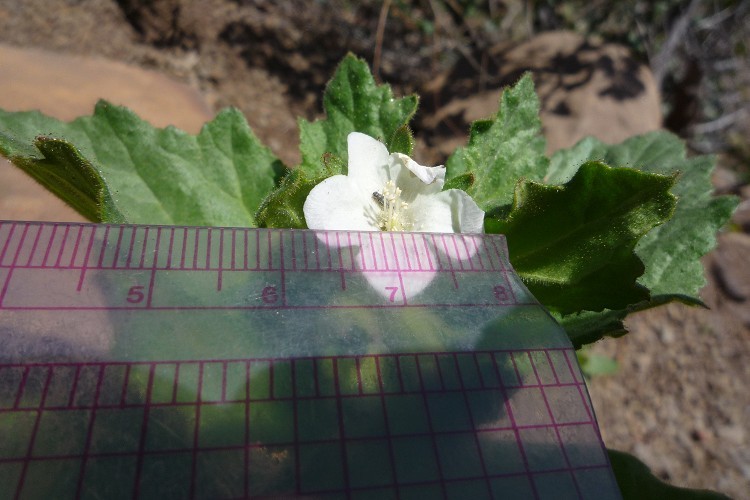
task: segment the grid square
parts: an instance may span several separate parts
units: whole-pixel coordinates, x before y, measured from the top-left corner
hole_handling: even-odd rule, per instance
[[[467,393],[472,418],[476,429],[489,429],[510,428],[511,424],[502,392],[499,390],[490,390],[471,391]]]
[[[19,367],[4,367],[0,369],[0,408],[9,408],[14,405],[23,375],[24,368]]]
[[[498,367],[495,359],[492,354],[484,353],[476,353],[475,355],[476,363],[480,378],[481,386],[487,388],[493,388],[500,387],[500,381],[498,377]]]
[[[461,381],[465,389],[477,389],[483,387],[481,376],[477,363],[477,359],[473,353],[461,353],[456,355]]]
[[[353,442],[347,443],[347,458],[350,486],[354,488],[365,487],[384,486],[392,484],[394,479],[388,446],[386,441],[367,441],[363,442]]]
[[[114,364],[116,365],[104,365],[102,371],[97,374],[101,373],[102,380],[96,404],[103,406],[120,404],[123,394],[123,387],[125,383],[126,365]],[[92,393],[95,393],[96,382],[94,382]],[[102,367],[100,366],[97,371]]]
[[[571,473],[567,472],[553,472],[555,473],[536,474],[533,479],[539,498],[580,498]]]
[[[381,356],[376,359],[380,369],[380,381],[382,385],[382,391],[385,393],[396,393],[401,392],[400,372],[396,357],[392,356]]]
[[[132,364],[129,374],[126,397],[125,402],[129,404],[143,404],[146,400],[151,368],[151,364]]]
[[[248,454],[248,492],[250,496],[273,495],[290,495],[294,493],[296,488],[295,473],[295,453],[293,448],[289,447],[262,446],[250,448]]]
[[[53,498],[74,498],[80,466],[80,461],[76,459],[53,459],[49,460],[33,461],[29,464],[19,499],[27,500]]]
[[[477,434],[482,455],[488,475],[492,476],[495,475],[519,473],[524,471],[524,464],[515,435],[514,431],[494,431],[490,432],[481,432]]]
[[[461,434],[439,435],[435,437],[442,472],[445,478],[450,479],[475,478],[483,476],[482,464],[473,434],[469,433],[463,433]]]
[[[365,394],[376,394],[380,393],[380,384],[379,384],[377,368],[374,357],[370,356],[359,358],[360,370],[359,370],[362,389]]]
[[[565,458],[559,445],[557,439],[555,432],[551,427],[543,428],[523,429],[519,431],[520,436],[528,463],[530,472],[541,471],[564,468],[566,467]]]
[[[181,453],[145,455],[140,478],[139,498],[189,498],[190,478],[192,471],[192,452],[183,452]]]
[[[190,363],[179,363],[176,368],[176,373],[178,369],[179,371],[176,375],[178,379],[177,386],[176,402],[183,403],[197,402],[197,391],[199,371],[198,363],[188,362]]]
[[[575,467],[596,466],[607,466],[607,458],[602,448],[602,444],[594,426],[590,424],[578,425],[564,426],[559,428],[560,439],[562,443],[571,466]]]
[[[0,433],[3,437],[0,441],[0,458],[6,458],[25,457],[28,449],[29,442],[34,424],[34,413],[24,412],[9,412],[7,413],[0,413]]]
[[[283,361],[276,361],[271,364],[271,368],[273,371],[273,378],[272,397],[277,398],[287,398],[292,396],[293,392],[291,373],[291,361],[285,360]]]
[[[403,385],[403,390],[406,392],[420,392],[422,389],[421,382],[421,375],[417,369],[415,356],[398,356],[397,358],[399,371],[401,376],[400,380]]]
[[[446,495],[449,500],[452,499],[459,500],[466,499],[479,500],[491,498],[489,486],[487,480],[466,480],[462,481],[453,481],[446,484]]]
[[[15,494],[22,469],[22,465],[19,461],[15,463],[0,463],[0,498],[13,498]]]
[[[337,443],[324,443],[312,445],[299,445],[300,475],[300,485],[302,493],[310,493],[318,491],[337,490],[344,488],[344,472],[341,446]]]
[[[145,446],[147,450],[169,450],[193,448],[193,437],[196,415],[194,406],[160,407],[151,408],[148,416]]]
[[[244,493],[245,462],[243,449],[227,451],[207,451],[198,453],[196,460],[196,475],[195,479],[196,497],[209,499],[222,498],[242,498]]]
[[[467,430],[472,430],[472,424],[471,419],[466,407],[463,393],[457,392],[451,393],[428,394],[427,399],[432,426],[435,432],[443,432]]]
[[[115,500],[132,498],[133,492],[132,490],[136,471],[136,457],[90,457],[87,462],[81,492],[81,498],[103,498]]]
[[[87,410],[47,410],[42,413],[37,432],[32,453],[35,456],[46,456],[79,454],[83,452],[88,428],[89,417],[91,412]]]
[[[338,411],[335,399],[307,399],[297,401],[297,407],[298,437],[300,441],[305,441],[327,439],[337,439],[339,436],[339,428]]]
[[[461,383],[460,376],[457,370],[457,360],[451,354],[445,355],[437,356],[437,360],[440,376],[443,386],[447,390],[458,390],[462,388]]]
[[[393,439],[392,443],[395,460],[397,478],[399,483],[407,483],[439,481],[439,471],[436,459],[432,440],[428,437],[412,437],[410,438],[399,438]]]
[[[174,393],[175,377],[175,364],[160,363],[155,365],[153,383],[151,391],[151,403],[168,403],[172,401]]]
[[[199,430],[199,447],[214,447],[243,446],[245,441],[245,403],[232,403],[219,405],[202,405],[201,410]]]
[[[315,382],[314,360],[308,359],[298,359],[292,361],[294,365],[295,375],[295,393],[297,397],[310,397],[315,396],[317,392]]]
[[[439,370],[437,356],[433,355],[419,355],[417,358],[419,375],[417,380],[421,379],[423,389],[427,391],[436,391],[443,390],[443,383],[441,374]]]
[[[67,406],[75,376],[75,368],[71,366],[58,366],[53,369],[52,375],[45,400],[45,406],[46,408]]]
[[[551,423],[549,413],[547,412],[542,393],[539,388],[520,388],[515,390],[509,397],[509,401],[513,414],[516,425],[520,426],[533,425],[546,425]]]
[[[511,476],[507,477],[493,478],[490,483],[492,488],[493,498],[497,500],[531,498],[535,497],[529,477],[525,475]]]
[[[549,387],[545,388],[545,392],[556,423],[590,422],[591,420],[577,387],[571,386],[564,386],[562,387]]]
[[[379,396],[364,396],[353,398],[346,398],[342,400],[342,408],[345,433],[348,438],[377,437],[386,435],[387,431],[384,419],[381,400]]]
[[[339,384],[339,392],[343,395],[348,395],[359,394],[360,390],[360,383],[361,377],[357,370],[356,362],[356,358],[337,358],[337,364]]]
[[[276,444],[282,444],[291,442],[294,438],[294,431],[293,406],[291,402],[277,401],[270,402],[251,402],[249,405],[249,438],[251,443]]]
[[[143,408],[124,408],[120,409],[99,409],[95,415],[90,447],[91,453],[114,452],[134,452],[138,450],[143,418]]]
[[[388,422],[392,435],[398,435],[426,433],[430,431],[427,415],[423,399],[421,395],[392,395],[385,398],[387,412]]]

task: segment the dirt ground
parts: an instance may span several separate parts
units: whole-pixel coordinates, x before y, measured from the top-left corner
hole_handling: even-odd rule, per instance
[[[0,42],[19,47],[35,47],[88,56],[101,56],[161,72],[198,90],[213,110],[230,105],[241,108],[255,132],[287,165],[297,162],[296,115],[313,118],[320,112],[319,94],[340,57],[350,50],[372,61],[378,45],[379,2],[362,2],[362,7],[333,9],[337,2],[272,2],[245,0],[208,0],[197,2],[178,0],[0,0]],[[596,377],[589,386],[607,446],[631,452],[647,463],[657,475],[677,485],[718,490],[735,498],[750,498],[750,336],[750,190],[730,171],[722,170],[716,180],[721,190],[743,195],[744,200],[735,217],[735,231],[722,234],[718,249],[704,259],[709,284],[702,294],[710,310],[674,305],[630,318],[631,334],[598,343],[593,351],[614,357],[621,367],[615,375]],[[420,37],[411,33],[409,19],[394,18],[385,27],[378,71],[383,80],[393,83],[397,94],[420,89],[425,95],[415,131],[428,137],[433,133],[425,125],[435,113],[434,96],[446,100],[467,91],[458,87],[460,81],[445,78],[461,64],[438,56],[440,45],[420,47]],[[422,147],[425,155],[434,154],[428,141]]]

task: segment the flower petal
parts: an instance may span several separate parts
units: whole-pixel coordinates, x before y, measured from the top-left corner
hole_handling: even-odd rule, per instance
[[[324,180],[313,188],[306,199],[303,208],[304,215],[308,228],[313,229],[336,230],[354,230],[371,231],[378,230],[376,220],[377,216],[370,196],[362,190],[358,183],[347,176],[341,175],[335,175]]]
[[[352,178],[364,190],[369,192],[380,191],[389,178],[387,167],[389,160],[389,154],[385,145],[370,136],[356,132],[352,132],[347,136],[348,150],[348,177]]]
[[[411,203],[411,213],[415,231],[424,232],[453,233],[483,233],[484,213],[466,192],[456,189],[449,190],[427,196],[419,196]]]
[[[443,165],[432,167],[422,166],[406,155],[401,153],[393,153],[391,156],[391,161],[401,161],[404,166],[421,181],[425,184],[437,183],[439,186],[438,192],[443,187],[445,175],[445,168]]]

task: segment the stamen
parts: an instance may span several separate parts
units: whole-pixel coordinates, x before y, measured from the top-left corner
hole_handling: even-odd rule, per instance
[[[391,179],[385,185],[381,193],[373,192],[373,199],[377,202],[381,209],[378,219],[379,228],[383,231],[405,231],[411,229],[411,223],[409,220],[408,211],[409,205],[400,198],[402,192]]]

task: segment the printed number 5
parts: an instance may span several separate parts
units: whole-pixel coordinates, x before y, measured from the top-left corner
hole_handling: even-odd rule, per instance
[[[390,291],[389,301],[392,302],[394,302],[394,300],[399,288],[397,287],[385,287],[386,290]]]
[[[126,301],[127,300],[130,303],[136,304],[142,302],[145,297],[143,290],[146,287],[142,286],[133,286],[129,289]]]

